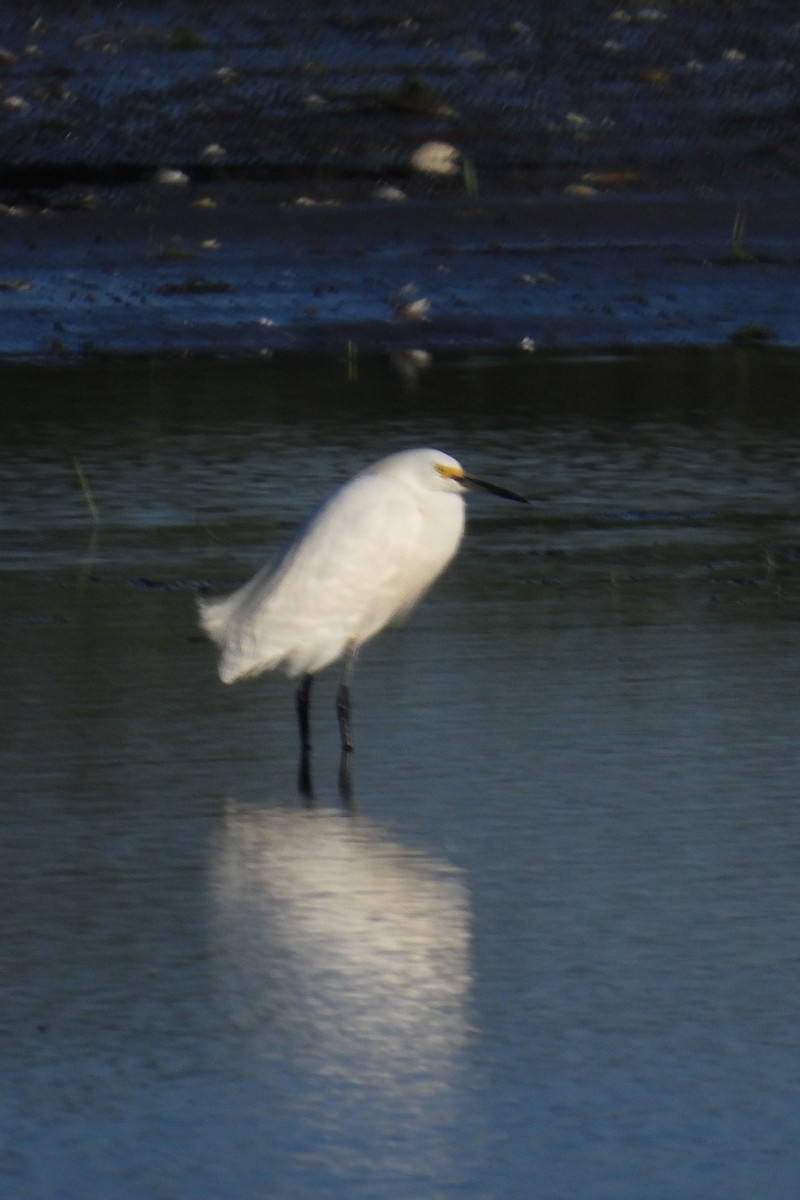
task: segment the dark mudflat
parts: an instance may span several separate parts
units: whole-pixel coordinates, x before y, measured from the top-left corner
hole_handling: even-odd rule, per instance
[[[782,4],[701,3],[619,9],[582,0],[525,17],[486,3],[429,5],[419,13],[394,4],[304,5],[302,16],[250,2],[210,7],[175,0],[159,5],[6,5],[0,15],[0,241],[2,245],[0,353],[10,356],[134,352],[251,354],[282,347],[464,345],[762,342],[798,343],[800,108],[797,86],[799,33]],[[408,165],[412,150],[430,138],[452,143],[467,167],[450,179],[418,175]],[[186,183],[157,183],[162,166],[184,173]],[[399,189],[406,199],[385,199],[381,186]]]

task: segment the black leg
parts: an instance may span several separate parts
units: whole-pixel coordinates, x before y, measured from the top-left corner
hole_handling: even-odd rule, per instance
[[[300,739],[300,757],[298,775],[298,789],[301,795],[308,799],[313,798],[313,787],[311,777],[310,698],[313,679],[312,675],[306,674],[301,680],[296,692],[296,702]]]
[[[357,645],[353,643],[348,648],[345,654],[342,675],[337,694],[336,705],[339,724],[341,744],[341,752],[338,781],[341,798],[346,804],[352,800],[352,759],[353,747],[351,701],[350,690],[358,649]]]

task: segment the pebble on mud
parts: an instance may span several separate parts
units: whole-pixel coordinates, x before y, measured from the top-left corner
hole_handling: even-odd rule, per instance
[[[407,200],[407,194],[400,189],[391,185],[379,185],[374,190],[372,194],[374,199],[390,202],[402,202]]]
[[[425,298],[419,298],[419,299],[403,304],[396,305],[396,312],[401,318],[411,321],[428,321],[431,307],[431,301]]]
[[[459,173],[461,154],[453,145],[439,141],[430,141],[422,144],[412,153],[409,160],[412,168],[419,173],[424,174],[443,176],[452,176]]]
[[[182,186],[189,183],[189,176],[183,172],[177,169],[164,167],[157,170],[153,177],[154,182],[160,185],[169,186]]]
[[[402,319],[412,321],[428,321],[431,307],[431,301],[423,297],[415,297],[417,290],[415,284],[408,284],[402,288],[400,292],[391,302],[396,314]]]

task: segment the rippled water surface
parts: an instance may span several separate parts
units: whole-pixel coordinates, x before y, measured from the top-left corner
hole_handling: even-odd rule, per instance
[[[2,763],[1,1193],[17,1200],[340,1200],[606,1200],[796,1200],[800,1165],[796,1128],[800,1084],[798,742],[800,701],[799,358],[788,353],[674,354],[625,358],[445,358],[415,377],[404,360],[291,357],[255,364],[112,363],[75,368],[2,367],[0,526]],[[407,624],[366,648],[356,678],[356,805],[344,812],[336,800],[335,671],[319,678],[315,713],[317,806],[305,807],[295,793],[296,738],[291,684],[272,676],[228,690],[216,681],[213,650],[195,635],[194,595],[244,580],[335,484],[386,451],[436,444],[479,473],[538,499],[529,509],[476,495],[462,556]],[[79,467],[101,519],[91,522]]]

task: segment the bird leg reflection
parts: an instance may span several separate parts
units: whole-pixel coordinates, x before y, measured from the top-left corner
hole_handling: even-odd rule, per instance
[[[358,650],[357,644],[351,643],[345,652],[343,669],[340,683],[337,693],[336,706],[340,732],[341,752],[338,781],[341,799],[348,804],[352,799],[352,757],[353,747],[350,688]]]
[[[296,692],[296,705],[300,737],[300,757],[298,775],[298,789],[301,795],[308,799],[313,799],[313,786],[311,778],[311,765],[310,761],[311,751],[310,728],[310,696],[314,677],[310,674],[306,674],[302,678]]]

